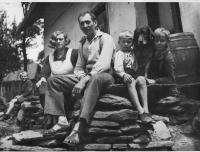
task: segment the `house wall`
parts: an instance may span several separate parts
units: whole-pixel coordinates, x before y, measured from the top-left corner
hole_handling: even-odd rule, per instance
[[[71,40],[69,47],[74,48],[78,48],[80,38],[84,35],[83,34],[80,29],[78,23],[77,18],[80,13],[85,11],[94,9],[99,3],[93,3],[50,3],[46,6],[45,11],[44,19],[45,19],[44,43],[45,52],[45,56],[46,56],[53,50],[48,47],[50,36],[51,38],[51,33],[57,30],[62,30],[67,32],[69,37]],[[117,41],[119,32],[122,30],[126,29],[130,30],[134,30],[136,26],[136,20],[135,7],[134,3],[125,2],[123,3],[105,3],[108,5],[106,5],[108,13],[109,23],[110,33],[113,37],[116,44],[117,46]]]
[[[181,17],[183,29],[184,32],[192,32],[194,35],[196,39],[199,46],[200,46],[200,3],[196,3],[180,2],[179,4]]]

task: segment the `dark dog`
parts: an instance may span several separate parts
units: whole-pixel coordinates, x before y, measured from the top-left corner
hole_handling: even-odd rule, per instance
[[[135,29],[134,34],[134,46],[136,57],[138,64],[138,68],[137,72],[139,75],[146,76],[146,71],[147,73],[148,66],[154,53],[154,34],[149,26],[142,26],[144,27],[139,27]]]

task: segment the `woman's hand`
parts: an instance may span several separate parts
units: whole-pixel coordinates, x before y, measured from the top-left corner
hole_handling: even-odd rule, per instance
[[[36,83],[36,87],[39,87],[42,83],[43,82],[48,82],[45,80],[47,79],[43,77]]]

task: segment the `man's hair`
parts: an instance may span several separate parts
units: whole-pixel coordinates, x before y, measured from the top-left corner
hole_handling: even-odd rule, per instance
[[[78,19],[79,24],[80,22],[80,17],[82,17],[86,15],[87,14],[89,14],[91,17],[92,21],[96,21],[97,23],[97,19],[95,15],[93,15],[95,14],[90,11],[86,11],[84,12],[79,14]]]
[[[122,38],[129,38],[133,39],[133,32],[132,32],[128,30],[125,30],[119,33],[119,40]]]

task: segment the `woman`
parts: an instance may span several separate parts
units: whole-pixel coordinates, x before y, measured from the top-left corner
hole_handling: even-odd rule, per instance
[[[52,34],[52,36],[50,42],[51,46],[50,47],[54,48],[54,51],[49,54],[44,61],[44,65],[41,72],[41,77],[39,81],[37,82],[36,86],[39,87],[42,83],[43,82],[48,82],[48,79],[50,79],[57,76],[61,76],[65,75],[72,74],[77,60],[78,55],[78,51],[74,49],[69,48],[66,46],[70,43],[70,39],[66,36],[68,35],[62,31],[57,31]],[[45,131],[43,135],[50,135],[54,134],[59,131],[65,130],[69,126],[67,118],[65,112],[65,108],[64,104],[63,107],[58,107],[55,103],[59,102],[59,98],[56,97],[51,95],[51,91],[48,89],[52,87],[47,83],[47,90],[45,93],[44,113],[50,116],[56,116],[56,118],[58,118],[57,124],[56,124],[50,129]],[[60,110],[57,111],[62,111],[59,113],[54,112],[56,111],[52,111],[52,106],[56,107]],[[57,102],[53,102],[51,101],[56,101]]]

